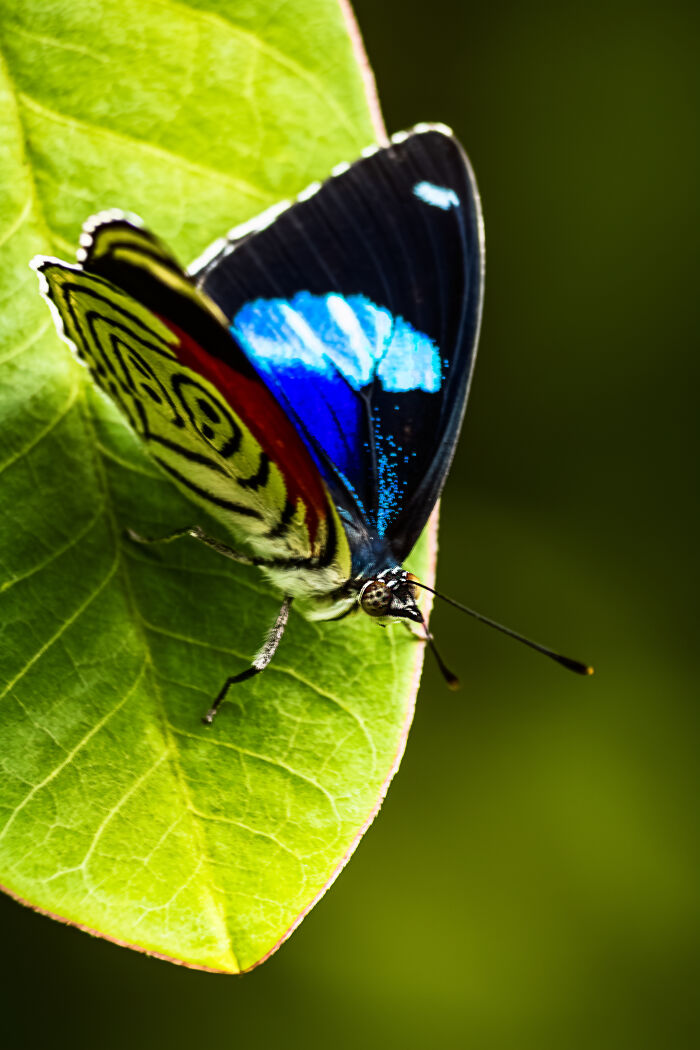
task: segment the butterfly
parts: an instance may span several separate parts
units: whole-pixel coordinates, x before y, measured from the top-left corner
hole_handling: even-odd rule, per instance
[[[244,549],[211,536],[197,525],[155,540],[130,531],[131,539],[147,544],[189,535],[232,559],[259,567],[284,598],[277,619],[249,668],[226,679],[204,720],[210,722],[231,686],[264,670],[282,638],[293,600],[310,619],[338,619],[361,610],[383,624],[402,620],[420,624],[434,648],[417,599],[422,584],[402,567],[441,494],[460,431],[475,360],[483,300],[484,232],[477,185],[466,154],[450,130],[441,125],[420,125],[334,169],[329,178],[239,227],[211,246],[187,273],[161,241],[129,213],[103,212],[84,224],[76,265],[41,256],[32,261],[60,331],[99,386],[118,406],[156,462],[191,499],[202,506]],[[456,681],[434,651],[450,684]]]

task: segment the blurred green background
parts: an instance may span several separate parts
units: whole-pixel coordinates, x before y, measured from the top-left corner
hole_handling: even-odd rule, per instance
[[[465,685],[452,695],[428,663],[407,754],[380,816],[340,880],[276,956],[246,978],[227,978],[186,971],[89,938],[1,899],[3,1046],[24,1047],[274,1046],[535,1048],[644,1047],[683,1050],[700,1044],[697,1020],[697,675],[693,573],[697,535],[697,353],[698,7],[691,3],[473,4],[455,0],[362,0],[355,4],[391,131],[427,118],[451,123],[470,153],[482,190],[487,232],[487,297],[479,361],[463,438],[443,502],[439,580],[448,592],[538,639],[596,664],[596,677],[583,681],[447,608],[436,609],[433,628]]]

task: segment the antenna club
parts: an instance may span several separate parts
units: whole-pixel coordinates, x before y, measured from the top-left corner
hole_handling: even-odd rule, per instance
[[[569,670],[583,676],[589,676],[593,675],[594,671],[593,667],[584,663],[556,654],[551,654],[556,661]]]
[[[457,691],[461,688],[461,684],[460,680],[457,676],[453,674],[448,674],[450,675],[445,677],[446,683],[449,689],[453,691]]]

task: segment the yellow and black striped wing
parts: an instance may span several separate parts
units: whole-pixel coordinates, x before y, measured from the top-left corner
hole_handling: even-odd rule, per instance
[[[111,244],[99,244],[112,264],[118,251],[149,279],[148,306],[103,276],[82,267],[43,257],[34,262],[62,333],[99,386],[118,406],[157,462],[186,494],[206,508],[257,555],[304,573],[306,592],[325,593],[347,580],[351,569],[348,546],[336,510],[307,449],[264,384],[245,361],[237,362],[237,347],[211,307],[167,254],[157,257],[158,242],[144,231],[133,228],[109,231]],[[163,313],[153,311],[155,286],[160,286]],[[215,334],[215,353],[209,352]],[[170,308],[176,299],[180,311]]]

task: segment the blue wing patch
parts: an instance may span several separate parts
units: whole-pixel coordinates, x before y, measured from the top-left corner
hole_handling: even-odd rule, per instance
[[[384,390],[396,393],[419,389],[432,394],[440,389],[442,375],[439,352],[433,341],[399,316],[393,317],[389,310],[379,307],[362,295],[343,296],[338,294],[314,295],[302,291],[289,299],[259,299],[244,305],[234,317],[231,327],[234,335],[245,347],[249,358],[267,370],[273,369],[275,375],[316,377],[330,379],[339,375],[356,391],[378,379]]]
[[[448,210],[452,207],[458,208],[460,203],[458,196],[453,190],[445,187],[441,187],[426,181],[421,181],[413,186],[413,192],[416,197],[428,204],[436,207],[444,211]]]
[[[375,304],[363,295],[312,294],[303,290],[288,299],[259,299],[246,303],[233,317],[231,331],[266,384],[273,390],[316,453],[321,448],[350,491],[367,521],[382,535],[401,504],[401,465],[416,452],[402,449],[378,418],[373,419],[374,449],[366,444],[369,398],[362,395],[377,385],[386,393],[399,394],[418,391],[432,395],[441,389],[443,374],[439,351],[434,342],[404,319]],[[379,477],[378,502],[374,508],[367,507],[358,486],[362,452],[373,457]]]

